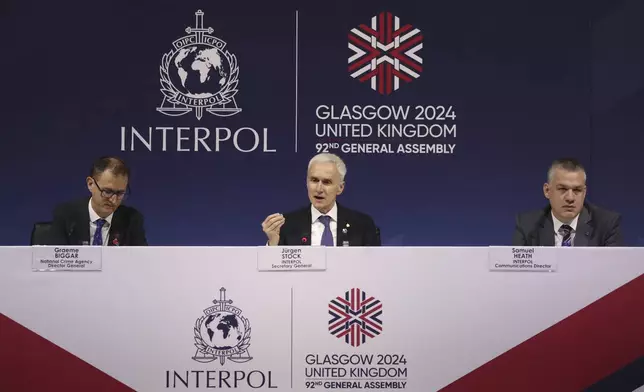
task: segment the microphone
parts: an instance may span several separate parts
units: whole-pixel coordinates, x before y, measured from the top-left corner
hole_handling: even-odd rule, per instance
[[[69,227],[69,231],[68,229],[67,235],[68,237],[71,236],[71,235],[74,231],[76,224],[76,222],[71,222],[70,226]]]
[[[66,238],[67,236],[66,241],[69,245],[73,245],[71,241],[71,237],[75,229],[76,223],[75,221],[72,221],[70,224],[68,231],[67,229]]]

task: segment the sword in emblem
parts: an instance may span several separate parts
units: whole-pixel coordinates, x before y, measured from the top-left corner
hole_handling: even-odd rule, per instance
[[[226,290],[223,286],[220,290],[220,299],[218,300],[216,299],[212,301],[215,305],[221,304],[222,306],[222,310],[223,310],[226,304],[231,304],[234,302],[231,300],[226,300]]]
[[[212,34],[215,30],[211,27],[207,28],[207,29],[203,27],[203,17],[204,13],[201,9],[195,12],[195,27],[188,27],[184,30],[189,34],[194,34],[196,44],[204,43],[204,33]],[[203,115],[203,107],[198,106],[194,108],[196,117],[200,120]]]
[[[203,28],[203,17],[204,13],[201,9],[195,12],[195,27],[187,27],[185,31],[189,34],[195,33],[197,39],[197,43],[200,43],[204,32],[211,34],[215,31],[212,27],[206,28],[208,29]]]

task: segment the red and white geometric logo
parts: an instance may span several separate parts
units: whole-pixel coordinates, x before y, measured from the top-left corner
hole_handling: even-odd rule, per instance
[[[420,30],[409,24],[401,26],[399,18],[388,12],[383,12],[371,18],[371,27],[363,24],[351,30],[348,35],[349,41],[348,46],[354,53],[348,60],[350,76],[362,82],[370,82],[371,88],[383,95],[389,95],[400,88],[400,81],[409,82],[419,77],[422,70],[422,59],[417,53],[423,46],[423,37]]]
[[[345,342],[353,347],[357,347],[365,343],[367,338],[373,338],[382,332],[382,322],[379,317],[382,315],[382,305],[381,301],[376,299],[372,296],[367,296],[365,292],[358,288],[353,288],[344,293],[344,298],[339,296],[329,302],[329,314],[331,317],[328,323],[330,333],[338,338],[344,338]]]

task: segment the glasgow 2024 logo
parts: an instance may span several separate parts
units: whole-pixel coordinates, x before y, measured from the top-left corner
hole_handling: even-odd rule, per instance
[[[374,338],[382,332],[382,320],[379,318],[382,314],[382,302],[371,296],[367,296],[366,292],[358,288],[353,288],[346,292],[343,297],[339,296],[329,302],[329,313],[331,317],[328,323],[330,333],[338,338],[344,338],[345,342],[353,347],[357,347],[367,342],[367,338]]]

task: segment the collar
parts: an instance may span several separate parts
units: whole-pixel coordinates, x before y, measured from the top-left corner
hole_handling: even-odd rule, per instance
[[[551,215],[553,220],[554,232],[558,234],[559,230],[564,223],[557,219],[552,211],[551,210]],[[576,231],[580,213],[570,222],[569,226],[572,227],[573,231]]]
[[[337,207],[337,203],[334,203],[333,207],[332,208],[327,214],[323,214],[312,205],[311,206],[311,216],[312,220],[310,220],[314,223],[317,221],[320,216],[325,215],[330,216],[332,220],[337,222],[337,214],[338,212]]]
[[[94,211],[94,210],[91,204],[91,197],[88,204],[90,223],[96,222],[97,220],[102,218]],[[113,213],[108,216],[109,217],[103,218],[107,221],[107,226],[111,225],[114,213]]]

